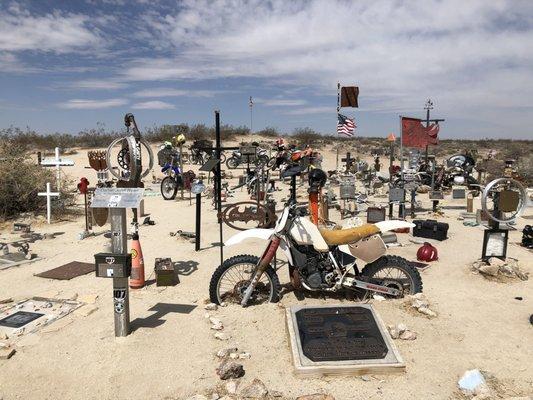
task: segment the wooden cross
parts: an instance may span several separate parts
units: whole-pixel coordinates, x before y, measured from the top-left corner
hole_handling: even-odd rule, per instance
[[[51,192],[51,186],[49,182],[47,182],[46,187],[46,192],[40,192],[39,191],[38,196],[45,196],[47,199],[47,221],[49,225],[51,222],[51,198],[52,196],[59,197],[60,193],[58,192]]]

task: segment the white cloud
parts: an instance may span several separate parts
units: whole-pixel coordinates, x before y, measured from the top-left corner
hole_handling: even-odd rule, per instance
[[[288,99],[278,98],[268,99],[258,98],[254,98],[254,103],[260,104],[271,107],[280,107],[297,106],[301,106],[307,104],[307,101],[302,99]]]
[[[144,98],[157,97],[213,97],[217,91],[199,90],[184,90],[168,88],[150,88],[138,91],[133,94],[134,97]]]
[[[318,106],[316,107],[309,107],[297,108],[285,111],[284,114],[289,115],[298,115],[319,114],[330,114],[335,115],[336,111],[336,107],[332,106]]]
[[[132,107],[134,109],[152,109],[163,110],[174,109],[175,107],[173,104],[161,101],[146,101],[148,102],[143,102],[134,104]]]
[[[452,118],[463,118],[487,112],[492,120],[502,120],[505,112],[516,103],[528,105],[533,93],[533,2],[470,0],[439,0],[394,2],[383,0],[369,2],[333,1],[232,1],[185,0],[178,13],[150,17],[158,33],[159,46],[175,56],[136,59],[124,72],[125,79],[136,81],[182,80],[253,77],[314,90],[323,95],[334,95],[337,82],[360,85],[361,91],[360,105],[369,109],[375,107],[386,113],[420,109],[428,96],[433,98],[439,110]],[[521,123],[525,125],[527,118],[523,115]]]
[[[91,90],[113,90],[122,89],[128,87],[129,85],[125,83],[121,82],[114,81],[110,79],[86,79],[88,80],[75,81],[68,84],[68,88]]]
[[[89,16],[56,12],[40,16],[35,16],[17,7],[11,7],[8,12],[0,13],[0,50],[9,51],[21,51],[25,50],[50,51],[57,53],[65,53],[99,45],[103,40],[86,25],[90,20]]]
[[[98,109],[122,106],[128,104],[128,100],[122,99],[117,98],[115,99],[94,100],[90,99],[71,99],[66,102],[57,104],[60,108],[71,109]]]

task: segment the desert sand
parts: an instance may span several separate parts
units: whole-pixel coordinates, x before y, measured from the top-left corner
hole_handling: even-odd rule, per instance
[[[251,354],[251,359],[240,360],[246,371],[239,388],[259,377],[270,390],[289,398],[312,393],[328,393],[338,400],[359,399],[441,399],[464,398],[457,388],[457,381],[466,370],[477,368],[492,376],[493,398],[533,395],[533,327],[528,320],[533,311],[533,281],[494,282],[472,272],[470,264],[480,257],[483,237],[482,227],[466,227],[457,218],[462,210],[446,207],[466,205],[466,200],[445,199],[442,221],[450,224],[449,239],[436,243],[440,258],[422,273],[423,291],[438,316],[431,319],[405,308],[402,301],[370,301],[386,324],[404,323],[419,336],[413,341],[395,341],[406,364],[406,371],[398,375],[375,375],[364,377],[326,377],[318,379],[305,379],[294,377],[285,325],[285,308],[293,305],[316,304],[349,304],[353,302],[338,296],[309,296],[299,302],[291,291],[277,304],[267,304],[248,308],[232,305],[208,313],[222,320],[229,341],[216,340],[205,315],[209,281],[212,273],[219,264],[218,227],[210,199],[203,198],[201,251],[195,253],[192,241],[168,235],[178,230],[194,231],[194,204],[187,200],[164,201],[161,196],[147,196],[144,207],[156,225],[139,227],[147,279],[154,279],[153,269],[155,257],[170,257],[184,266],[177,286],[163,288],[154,284],[129,292],[133,332],[125,338],[114,338],[111,280],[98,278],[91,274],[64,281],[44,279],[33,275],[72,261],[94,262],[94,253],[104,251],[109,241],[102,235],[110,226],[93,228],[96,235],[78,241],[78,233],[84,229],[84,216],[46,225],[44,217],[31,226],[38,233],[64,232],[54,239],[36,241],[30,248],[43,260],[0,271],[0,300],[12,297],[15,301],[35,296],[69,298],[96,295],[96,311],[87,316],[75,312],[56,322],[58,329],[47,333],[40,332],[32,343],[15,347],[17,351],[12,358],[0,361],[0,399],[184,399],[198,393],[210,393],[223,383],[214,371],[220,362],[214,355],[221,348],[234,347]],[[533,254],[518,245],[524,224],[531,223],[533,210],[529,208],[510,233],[508,256],[518,259],[527,272],[533,273]],[[87,150],[77,150],[74,167],[63,168],[64,173],[78,182],[81,175],[96,183],[95,171],[88,169]],[[389,253],[415,260],[419,245],[409,241],[410,234],[398,234],[402,246],[389,249]],[[224,249],[225,258],[241,253],[260,255],[265,244],[255,240]],[[323,150],[325,170],[335,168],[335,152],[329,147]],[[1,241],[19,239],[6,224],[0,233]],[[170,312],[153,317],[158,304],[170,304]],[[287,268],[284,264],[278,272],[282,284],[289,282]],[[288,195],[288,185],[278,184],[283,190],[275,194],[278,200]],[[238,190],[232,201],[247,200],[246,192]],[[147,178],[146,187],[159,194],[159,186]],[[224,227],[225,240],[237,232],[228,227]],[[428,209],[430,205],[426,194],[418,197]],[[427,213],[419,212],[417,218],[432,217]],[[338,213],[332,211],[332,219],[340,221]],[[375,203],[384,202],[384,198],[374,197]],[[478,197],[474,208],[480,208]]]

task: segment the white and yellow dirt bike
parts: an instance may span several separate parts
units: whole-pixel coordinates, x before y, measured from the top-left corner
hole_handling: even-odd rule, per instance
[[[230,302],[239,303],[243,306],[265,302],[277,302],[280,298],[281,286],[276,271],[271,265],[279,246],[288,260],[290,278],[293,288],[297,290],[336,292],[347,289],[358,292],[359,298],[365,298],[371,293],[378,293],[390,298],[396,298],[422,291],[422,282],[418,270],[406,259],[396,256],[386,255],[387,249],[379,234],[396,229],[414,227],[413,223],[397,220],[385,221],[349,229],[321,230],[306,217],[306,209],[293,203],[287,205],[278,220],[274,229],[250,229],[236,234],[226,242],[225,246],[235,245],[247,239],[256,238],[267,240],[268,244],[262,256],[240,255],[229,258],[215,270],[210,282],[210,300],[214,303]],[[357,265],[359,261],[365,262],[364,268],[360,271]]]

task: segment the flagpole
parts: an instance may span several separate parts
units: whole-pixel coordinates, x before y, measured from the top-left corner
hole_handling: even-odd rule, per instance
[[[250,133],[253,134],[253,102],[252,97],[251,95],[249,100],[250,112]]]
[[[338,125],[338,121],[339,115],[338,117],[340,110],[340,82],[338,82],[337,85],[337,123]],[[336,159],[336,170],[338,170],[339,162],[339,146],[337,146]]]

